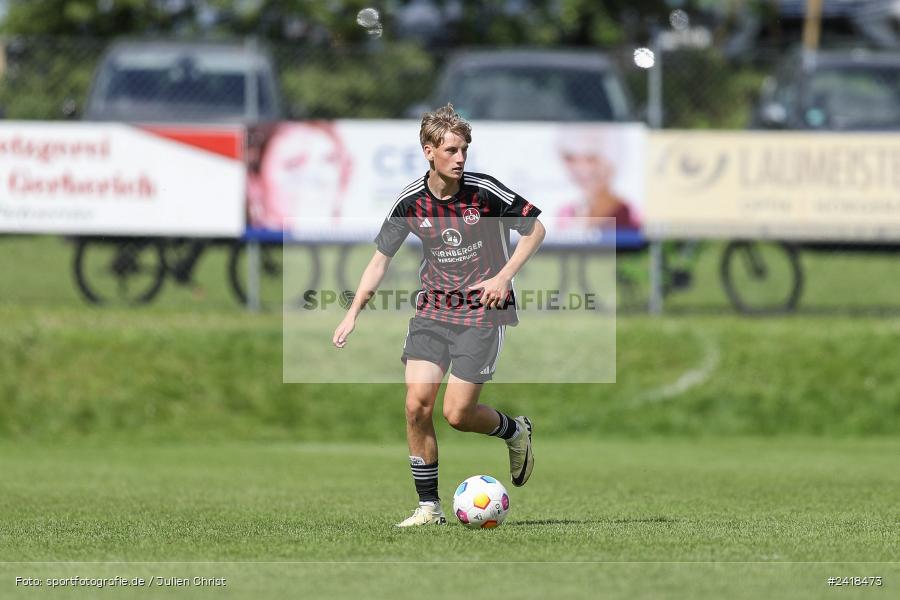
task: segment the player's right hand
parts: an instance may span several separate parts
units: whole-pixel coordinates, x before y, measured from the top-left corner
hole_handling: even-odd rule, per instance
[[[341,322],[336,329],[333,336],[333,345],[338,348],[343,348],[346,344],[348,337],[355,327],[355,319],[348,315]]]

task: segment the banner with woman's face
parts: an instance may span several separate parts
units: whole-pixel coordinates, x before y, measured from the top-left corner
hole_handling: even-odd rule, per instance
[[[333,122],[285,122],[276,125],[257,129],[252,138],[258,146],[251,154],[256,157],[256,164],[250,164],[248,176],[248,226],[274,230],[285,230],[291,215],[316,219],[339,218],[353,172],[353,162],[349,150]]]
[[[363,219],[379,224],[402,190],[426,173],[429,168],[418,142],[418,121],[334,121],[326,122],[286,122],[250,131],[248,190],[248,226],[302,235],[306,224],[330,222],[335,236],[353,236]],[[570,230],[589,219],[616,219],[617,228],[638,229],[642,217],[644,129],[641,125],[602,124],[572,125],[537,123],[475,123],[466,171],[489,173],[543,209],[549,232]],[[359,238],[368,240],[368,232],[358,232]]]

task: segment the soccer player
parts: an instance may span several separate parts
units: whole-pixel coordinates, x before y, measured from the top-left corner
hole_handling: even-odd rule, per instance
[[[360,313],[381,282],[391,260],[410,232],[422,240],[421,288],[416,297],[416,313],[410,322],[401,360],[405,363],[407,436],[411,469],[420,504],[411,517],[396,525],[402,527],[447,523],[438,496],[438,450],[432,416],[440,384],[446,372],[450,371],[443,399],[443,415],[456,430],[486,434],[504,439],[508,447],[511,478],[516,487],[527,483],[534,464],[531,421],[523,415],[514,419],[478,401],[484,383],[492,379],[503,344],[506,326],[518,324],[512,280],[543,240],[546,230],[537,218],[541,211],[491,176],[464,171],[472,127],[448,105],[422,116],[420,142],[430,170],[406,187],[392,207],[375,240],[377,248],[361,278],[355,298],[332,338],[336,348],[344,347]],[[514,229],[522,236],[510,256],[510,229]]]

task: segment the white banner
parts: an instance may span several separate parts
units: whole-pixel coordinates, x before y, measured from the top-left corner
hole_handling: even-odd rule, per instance
[[[241,236],[245,228],[245,168],[243,160],[243,129],[231,127],[138,127],[120,124],[0,122],[0,232],[26,233],[129,235]]]
[[[419,121],[361,121],[342,120],[329,122],[285,122],[257,135],[249,177],[250,225],[271,230],[291,229],[290,223],[296,223],[292,234],[305,234],[304,223],[332,222],[331,236],[356,238],[358,232],[349,231],[355,222],[381,222],[403,188],[429,170],[419,142]],[[643,215],[645,127],[639,124],[599,124],[497,123],[473,123],[473,137],[465,170],[490,174],[542,210],[541,218],[552,235],[566,224],[615,217],[619,229],[638,229]]]

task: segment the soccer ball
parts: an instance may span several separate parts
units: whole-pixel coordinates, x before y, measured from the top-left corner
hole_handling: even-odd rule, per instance
[[[509,496],[505,487],[494,478],[487,475],[477,475],[468,478],[459,485],[454,494],[453,508],[457,517],[464,526],[471,528],[493,528],[499,526],[508,514],[510,506]]]

